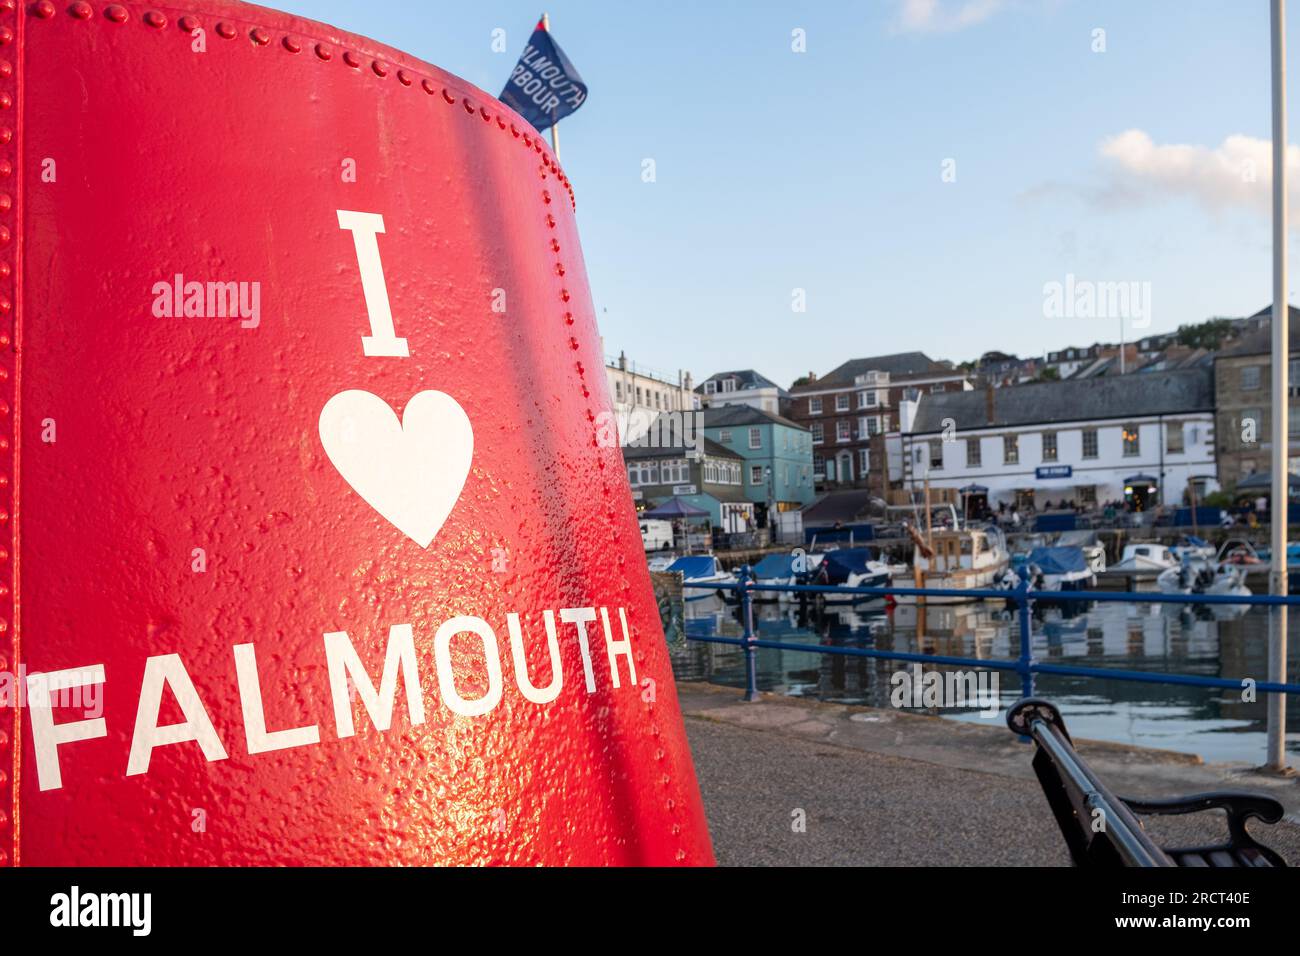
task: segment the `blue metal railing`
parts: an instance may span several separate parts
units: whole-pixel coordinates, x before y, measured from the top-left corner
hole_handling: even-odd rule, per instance
[[[1243,679],[1237,679],[1043,663],[1033,657],[1030,607],[1034,600],[1164,604],[1279,606],[1300,606],[1300,596],[1261,595],[1255,596],[1172,594],[1144,592],[1035,592],[1024,582],[1016,589],[999,590],[849,587],[845,586],[760,584],[752,581],[752,569],[747,565],[740,569],[737,583],[683,584],[687,589],[732,591],[740,594],[743,634],[738,638],[685,634],[688,640],[738,646],[744,650],[746,667],[746,701],[757,700],[757,651],[763,648],[857,657],[878,658],[1016,672],[1020,676],[1022,697],[1034,697],[1034,674],[1045,674],[1239,690],[1243,688]],[[968,600],[989,599],[1015,602],[1019,624],[1019,655],[1015,660],[978,658],[764,640],[756,636],[753,624],[753,594],[758,592],[860,595],[865,599],[895,595],[925,597],[956,597]],[[1258,692],[1300,694],[1300,684],[1256,680],[1253,686]]]

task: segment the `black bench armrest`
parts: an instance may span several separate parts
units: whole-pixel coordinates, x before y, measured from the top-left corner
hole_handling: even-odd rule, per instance
[[[1112,793],[1077,753],[1059,711],[1048,701],[1027,697],[1012,707],[1006,717],[1011,731],[1033,739],[1037,746],[1032,765],[1076,865],[1179,866],[1287,866],[1286,862],[1275,852],[1255,841],[1247,832],[1246,823],[1252,816],[1270,824],[1281,820],[1284,810],[1279,801],[1264,795],[1232,791],[1210,792],[1169,799],[1120,798]],[[1227,816],[1229,837],[1226,843],[1186,848],[1162,848],[1146,834],[1138,816],[1185,814],[1221,808]],[[1105,825],[1093,830],[1094,818],[1104,819]]]
[[[1246,821],[1255,816],[1267,824],[1279,823],[1285,813],[1282,804],[1274,798],[1255,793],[1235,791],[1217,791],[1165,799],[1149,799],[1121,798],[1134,813],[1145,815],[1175,815],[1222,809],[1226,813],[1229,835],[1228,844],[1183,849],[1165,848],[1182,865],[1190,865],[1182,858],[1205,858],[1209,855],[1224,852],[1240,858],[1253,860],[1256,854],[1261,855],[1274,866],[1283,867],[1287,864],[1275,852],[1254,840],[1246,830]]]

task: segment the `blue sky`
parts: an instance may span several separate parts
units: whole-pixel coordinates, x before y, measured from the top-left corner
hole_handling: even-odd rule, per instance
[[[860,0],[856,2],[665,2],[657,5],[546,0],[554,34],[591,88],[587,103],[561,125],[562,162],[575,187],[582,242],[606,350],[660,370],[688,369],[698,380],[723,369],[753,367],[784,385],[809,370],[822,374],[847,358],[917,349],[959,362],[994,348],[1023,355],[1119,337],[1118,319],[1044,318],[1044,284],[1076,279],[1150,282],[1151,324],[1131,337],[1218,315],[1246,315],[1271,298],[1268,143],[1270,136],[1268,3],[1231,0]],[[445,3],[426,0],[271,0],[279,7],[394,45],[498,94],[542,9],[542,1]],[[1289,32],[1293,78],[1300,73],[1299,7]],[[507,53],[491,52],[492,30],[507,30]],[[806,53],[792,52],[791,30],[805,30]],[[806,290],[807,312],[791,311],[794,289]],[[1299,149],[1288,163],[1300,198]],[[655,161],[656,182],[641,181],[646,158]],[[946,159],[955,160],[956,181],[942,181]]]

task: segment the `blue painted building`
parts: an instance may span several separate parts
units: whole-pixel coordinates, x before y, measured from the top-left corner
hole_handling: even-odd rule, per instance
[[[743,492],[755,505],[763,524],[769,506],[779,512],[799,510],[814,500],[812,437],[808,428],[779,415],[746,405],[727,405],[703,410],[704,434],[707,439],[743,458]]]

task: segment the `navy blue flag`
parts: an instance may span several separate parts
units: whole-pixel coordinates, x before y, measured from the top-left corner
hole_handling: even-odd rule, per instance
[[[524,117],[540,132],[577,110],[586,99],[588,87],[540,20],[499,99]]]

